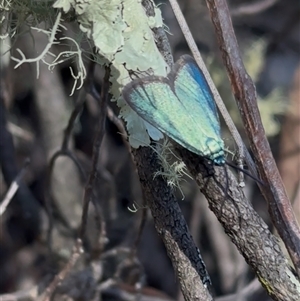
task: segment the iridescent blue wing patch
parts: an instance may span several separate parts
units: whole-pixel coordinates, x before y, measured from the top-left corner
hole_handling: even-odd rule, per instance
[[[224,144],[220,134],[220,125],[217,111],[213,96],[203,74],[194,61],[190,56],[184,55],[176,62],[173,69],[166,78],[164,77],[151,76],[141,79],[134,80],[123,89],[123,96],[125,100],[133,110],[145,120],[163,132],[179,144],[192,152],[211,160],[216,164],[221,165],[225,164],[224,153]]]

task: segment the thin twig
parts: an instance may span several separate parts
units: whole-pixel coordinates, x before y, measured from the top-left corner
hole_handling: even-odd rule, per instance
[[[16,178],[11,184],[3,200],[0,205],[0,217],[4,213],[7,207],[17,191],[20,185],[20,183],[25,174],[25,172],[30,162],[30,160],[28,159],[26,159],[22,168]]]

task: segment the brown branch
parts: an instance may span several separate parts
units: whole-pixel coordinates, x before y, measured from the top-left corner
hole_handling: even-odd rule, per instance
[[[245,127],[250,144],[261,178],[267,185],[259,187],[268,203],[270,216],[280,236],[284,242],[296,269],[300,276],[300,231],[276,165],[267,139],[265,135],[258,108],[257,103],[255,87],[250,77],[245,70],[239,51],[238,45],[234,33],[227,4],[225,0],[207,0],[207,2],[222,54],[223,60],[231,82],[233,92],[239,108]]]
[[[226,166],[219,167],[215,167],[213,176],[204,178],[202,174],[207,174],[207,167],[203,162],[199,161],[199,157],[182,148],[177,146],[176,149],[185,162],[192,175],[196,179],[200,189],[207,199],[210,207],[224,228],[226,233],[237,247],[247,262],[251,267],[262,284],[274,300],[279,300],[284,301],[288,300],[293,301],[299,300],[300,296],[300,284],[292,273],[289,265],[280,248],[278,241],[270,232],[267,226],[247,201],[235,178]]]

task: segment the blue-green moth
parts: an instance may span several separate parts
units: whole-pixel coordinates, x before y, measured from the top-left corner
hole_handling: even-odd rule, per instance
[[[224,165],[225,161],[224,152],[224,143],[221,137],[220,124],[216,106],[213,95],[202,72],[192,57],[184,54],[175,64],[173,68],[167,77],[149,76],[141,79],[137,79],[125,86],[122,93],[123,97],[128,104],[138,115],[171,138],[176,142],[190,151],[210,160],[217,165]]]

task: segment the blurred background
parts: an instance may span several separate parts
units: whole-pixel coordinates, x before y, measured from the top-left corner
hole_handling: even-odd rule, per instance
[[[42,292],[70,256],[81,218],[83,194],[87,177],[92,167],[91,158],[96,127],[99,116],[99,102],[88,94],[82,111],[75,123],[74,131],[70,138],[70,149],[80,164],[80,169],[67,155],[59,156],[50,169],[49,163],[55,152],[61,148],[65,129],[78,97],[78,90],[73,96],[69,97],[74,81],[68,67],[73,64],[72,59],[50,70],[42,62],[39,66],[39,79],[36,78],[36,64],[23,64],[17,69],[13,69],[16,63],[10,60],[7,43],[1,42],[0,158],[1,162],[0,183],[1,201],[23,166],[26,158],[30,158],[30,163],[24,174],[23,183],[0,219],[0,294],[14,293],[17,298],[4,300],[34,300],[37,292]],[[135,282],[139,281],[145,285],[142,295],[157,300],[182,300],[173,270],[162,242],[156,232],[149,212],[138,250],[138,258],[127,265],[122,264],[127,260],[136,237],[144,206],[138,178],[130,153],[118,126],[111,118],[107,118],[105,136],[101,146],[95,190],[94,203],[90,205],[87,233],[87,256],[78,262],[75,269],[58,290],[54,300],[132,300]],[[299,61],[300,39],[300,6],[297,0],[277,0],[248,1],[232,0],[228,2],[240,49],[246,68],[256,85],[261,115],[270,144],[288,193],[299,221],[300,217],[300,68]],[[208,208],[206,201],[190,178],[186,176],[181,182],[181,191],[176,191],[180,205],[211,276],[216,296],[222,296],[240,291],[255,278],[253,274]],[[210,73],[235,123],[247,146],[247,141],[222,60],[205,1],[195,0],[179,1],[187,21]],[[12,55],[18,56],[16,49],[20,48],[27,57],[33,57],[44,49],[48,41],[45,35],[29,28],[30,23],[38,27],[43,18],[43,13],[38,20],[30,16],[29,10],[20,17],[14,16],[17,26],[17,35],[11,39]],[[167,1],[159,1],[175,61],[181,55],[190,52]],[[253,181],[246,178],[245,193],[259,214],[273,230],[265,202]],[[81,46],[86,52],[90,52],[89,44],[79,36],[76,24],[65,22],[69,36],[82,40]],[[94,79],[97,92],[101,91],[103,72],[100,66],[96,66]],[[230,152],[236,152],[233,140],[223,126],[223,139]],[[52,252],[48,249],[48,235],[49,224],[53,226],[50,243]],[[117,116],[118,110],[114,103],[109,103],[110,111]],[[111,279],[117,279],[113,286],[100,285]],[[101,241],[103,228],[102,218],[105,222],[105,242]],[[56,54],[63,50],[54,45],[50,50]],[[258,300],[269,300],[263,291]],[[104,255],[99,257],[99,251],[105,243]],[[88,53],[85,57],[86,67],[90,64]],[[52,218],[47,215],[50,203]],[[51,17],[46,23],[51,24]]]

